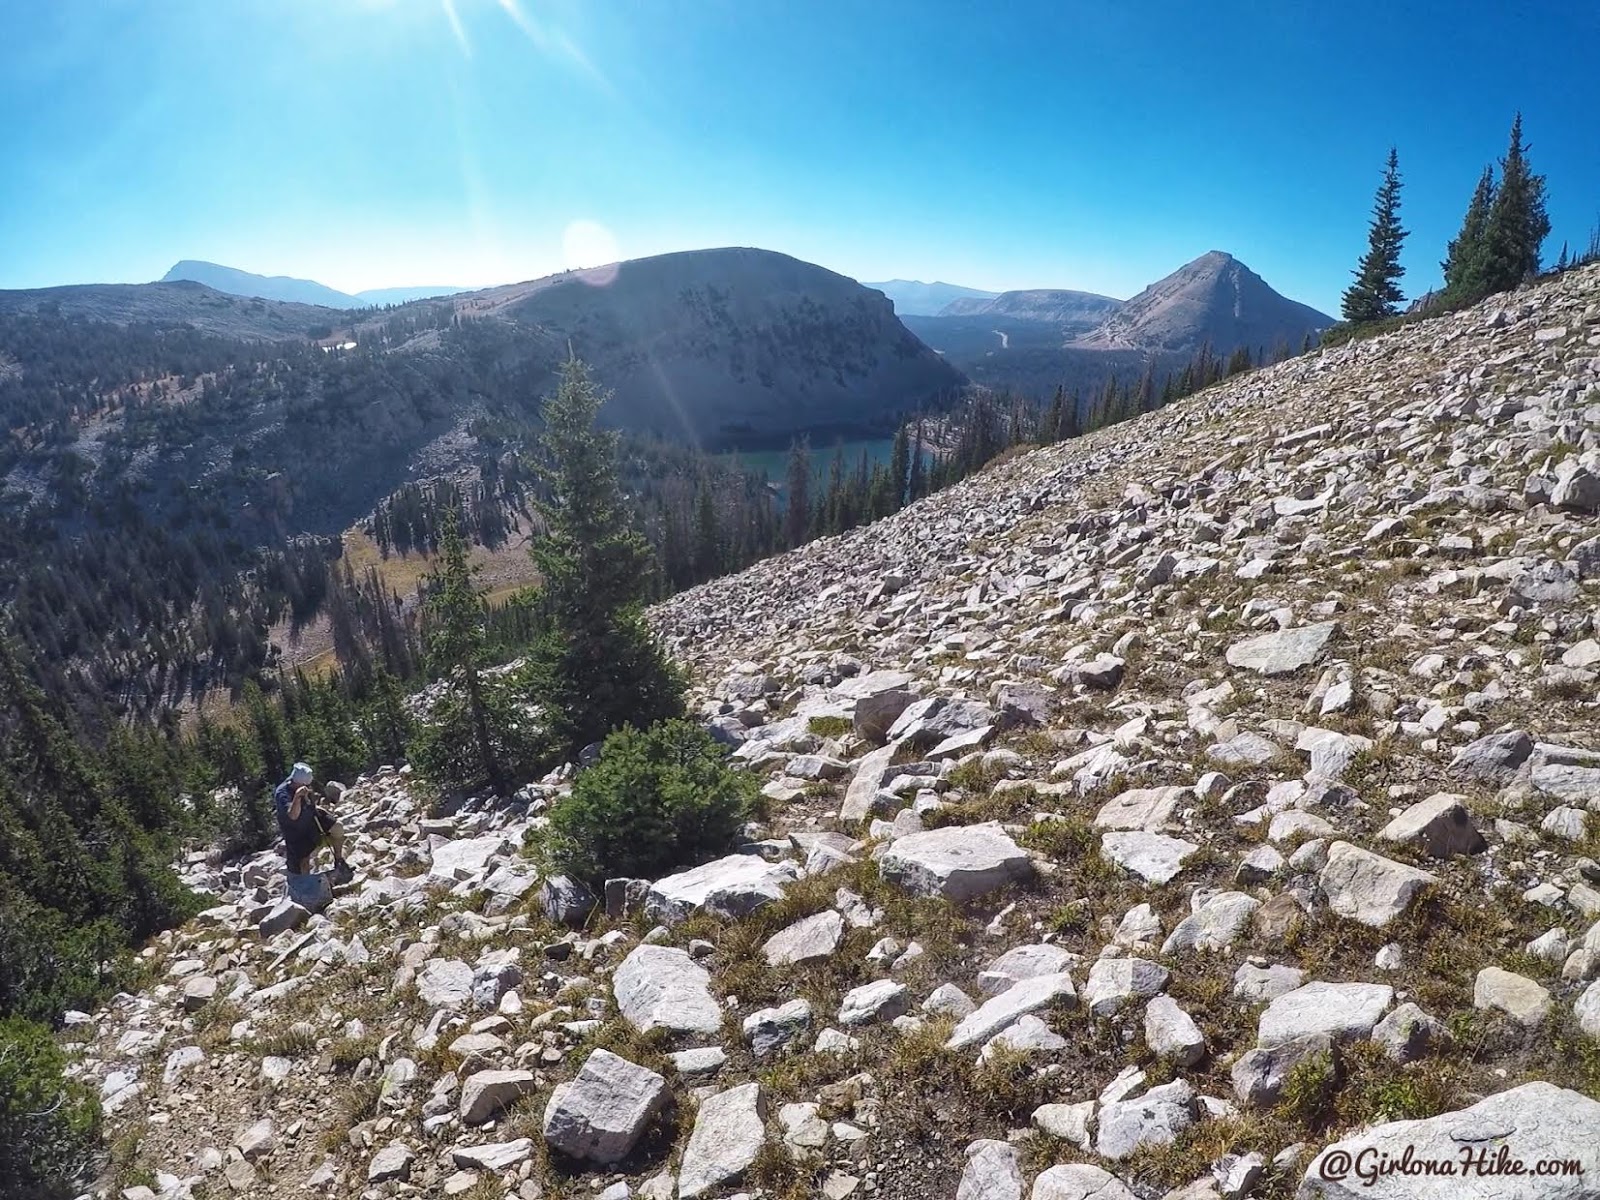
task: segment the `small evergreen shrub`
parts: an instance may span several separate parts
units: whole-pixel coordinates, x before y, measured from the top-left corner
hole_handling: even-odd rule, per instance
[[[578,775],[570,798],[553,810],[544,848],[554,867],[598,887],[608,877],[656,878],[732,851],[756,802],[757,782],[728,766],[726,751],[695,723],[679,719],[661,722],[642,732],[629,726],[608,736],[596,763]]]
[[[448,790],[466,792],[494,783],[480,749],[471,704],[459,680],[453,680],[424,721],[420,722],[411,745],[411,763],[427,779]],[[497,678],[483,673],[480,685],[487,733],[499,771],[508,781],[525,781],[543,772],[550,758],[550,743],[535,714],[529,707],[518,684],[507,677]]]
[[[93,1094],[81,1084],[64,1079],[65,1056],[45,1027],[17,1018],[0,1019],[0,1195],[49,1198],[74,1195],[73,1180],[84,1171],[98,1135],[100,1112]]]

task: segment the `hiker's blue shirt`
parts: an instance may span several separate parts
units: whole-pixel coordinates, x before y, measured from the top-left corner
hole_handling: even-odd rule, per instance
[[[292,777],[276,786],[273,792],[273,798],[278,816],[281,821],[287,821],[294,790],[294,784]]]

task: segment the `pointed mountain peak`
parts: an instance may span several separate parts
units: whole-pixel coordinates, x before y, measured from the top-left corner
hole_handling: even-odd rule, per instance
[[[1140,292],[1077,344],[1088,346],[1177,354],[1194,353],[1200,346],[1269,348],[1282,341],[1297,346],[1307,333],[1318,333],[1333,323],[1332,318],[1280,295],[1246,265],[1226,252],[1212,249]]]

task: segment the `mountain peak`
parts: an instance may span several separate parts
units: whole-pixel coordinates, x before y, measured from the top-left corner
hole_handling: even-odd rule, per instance
[[[1211,250],[1146,288],[1074,345],[1103,349],[1132,349],[1171,354],[1192,354],[1206,344],[1214,348],[1243,346],[1267,350],[1281,342],[1298,345],[1306,335],[1319,333],[1334,323],[1332,318],[1276,292],[1245,264],[1225,251]]]

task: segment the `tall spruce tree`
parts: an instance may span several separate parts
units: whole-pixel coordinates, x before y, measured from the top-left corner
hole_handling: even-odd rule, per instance
[[[429,581],[426,604],[431,621],[427,647],[433,671],[453,684],[453,691],[438,705],[419,738],[415,753],[423,772],[450,786],[469,788],[485,783],[502,790],[508,780],[495,729],[499,721],[492,715],[490,699],[482,671],[486,648],[485,618],[482,595],[475,582],[455,509],[445,509],[440,545],[441,562]]]
[[[1401,182],[1396,149],[1391,146],[1382,182],[1376,194],[1369,234],[1369,246],[1354,272],[1356,281],[1343,294],[1342,315],[1346,321],[1359,324],[1381,320],[1393,316],[1404,297],[1398,284],[1405,271],[1400,262],[1400,250],[1407,233],[1399,222]]]
[[[909,477],[911,452],[907,426],[902,422],[898,427],[892,443],[888,468],[892,498],[891,512],[899,510],[905,504]]]
[[[797,547],[805,541],[810,525],[810,492],[811,470],[808,437],[792,441],[786,474],[785,517],[786,540],[789,547]]]
[[[918,500],[926,494],[928,485],[926,454],[924,446],[922,419],[919,414],[916,424],[915,434],[909,466],[907,488],[908,501]]]
[[[1522,138],[1522,119],[1519,111],[1511,128],[1506,156],[1501,161],[1500,185],[1489,213],[1484,235],[1481,283],[1484,295],[1509,290],[1538,274],[1540,267],[1542,245],[1550,230],[1550,222],[1546,210],[1544,177],[1532,172]]]
[[[1465,302],[1480,298],[1484,268],[1486,233],[1491,210],[1494,206],[1498,191],[1492,166],[1486,166],[1477,184],[1457,236],[1447,245],[1447,257],[1442,265],[1445,297],[1449,303]]]
[[[557,392],[543,404],[544,429],[539,440],[547,498],[539,505],[548,527],[531,550],[542,581],[542,600],[549,625],[528,656],[532,693],[544,708],[549,729],[566,752],[576,751],[624,725],[642,727],[682,714],[683,683],[643,621],[642,602],[649,593],[652,561],[647,542],[631,524],[619,481],[618,434],[595,427],[605,397],[578,359],[566,364]]]

